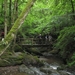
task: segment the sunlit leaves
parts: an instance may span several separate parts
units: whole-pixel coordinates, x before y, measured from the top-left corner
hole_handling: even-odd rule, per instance
[[[28,33],[34,32],[32,33],[36,34],[36,32],[40,33],[44,33],[42,34],[46,33],[50,33],[51,31],[53,34],[56,27],[56,33],[59,33],[61,29],[63,29],[66,25],[66,27],[72,24],[70,21],[70,18],[67,19],[66,17],[68,16],[65,16],[66,14],[71,12],[71,5],[70,1],[66,0],[37,0],[34,5],[34,6],[28,16],[24,24],[25,25],[29,25],[29,28],[26,29],[28,29]]]

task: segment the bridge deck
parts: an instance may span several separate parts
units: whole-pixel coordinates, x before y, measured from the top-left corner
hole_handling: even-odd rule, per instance
[[[20,38],[18,42],[17,42],[19,45],[25,47],[23,46],[28,47],[46,47],[52,45],[46,40],[41,39],[41,41],[39,41],[39,39],[30,38],[24,39],[26,38]]]
[[[51,45],[43,44],[31,44],[33,45],[29,44],[21,44],[21,46],[32,47],[47,47]]]

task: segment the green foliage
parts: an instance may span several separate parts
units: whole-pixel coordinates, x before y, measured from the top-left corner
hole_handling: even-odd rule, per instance
[[[6,66],[17,65],[21,64],[24,58],[24,53],[18,53],[18,52],[14,54],[8,51],[6,53],[5,52],[3,56],[1,56],[0,62],[0,66],[3,66],[1,67]]]
[[[73,53],[73,55],[69,61],[68,60],[68,65],[71,66],[75,66],[75,53]]]
[[[46,16],[50,14],[50,11],[48,6],[41,2],[37,1],[36,2],[34,5],[34,6],[31,11],[28,15],[28,17],[27,17],[25,22],[21,30],[23,30],[21,31],[26,33],[24,34],[38,34],[42,32],[43,30],[44,32],[43,28],[45,28],[47,23],[49,20],[48,21],[49,16]],[[47,2],[47,4],[48,4],[48,3]]]
[[[71,51],[71,54],[74,50],[75,46],[75,39],[74,41],[75,35],[75,26],[70,26],[72,27],[67,27],[62,30],[61,31],[59,36],[57,40],[56,47],[55,45],[56,49],[60,49],[62,52],[62,56],[63,54],[63,52],[68,51],[70,53]]]
[[[71,2],[67,0],[66,1],[58,0],[54,1],[56,0],[43,0],[41,1],[37,0],[35,4],[34,5],[34,6],[28,16],[21,30],[21,32],[24,32],[24,34],[37,34],[42,33],[43,34],[50,33],[50,32],[54,34],[59,33],[61,29],[63,29],[66,25],[66,27],[72,24],[69,24],[73,22],[71,22],[71,18],[70,15],[72,15],[71,11],[72,9]],[[54,33],[55,31],[53,30],[57,29],[56,32],[56,33]]]
[[[18,18],[15,22],[13,26],[12,27],[12,28],[6,37],[5,40],[6,41],[11,42],[9,41],[13,40],[12,34],[16,34],[17,30],[19,29],[22,24],[24,20],[27,15],[27,14],[30,9],[32,4],[31,3],[36,0],[29,0],[29,1],[24,9]]]
[[[53,47],[56,50],[60,50],[59,53],[63,56],[68,58],[69,54],[74,52],[75,44],[75,21],[74,21],[75,19],[73,18],[75,14],[75,13],[72,12],[73,10],[72,4],[70,0],[69,1],[67,0],[41,0],[43,1],[37,0],[35,4],[34,5],[34,6],[26,19],[26,20],[23,25],[20,31],[23,35],[29,34],[27,35],[34,35],[32,34],[36,35],[40,33],[42,33],[42,35],[44,34],[51,33],[55,39],[56,42]],[[73,1],[74,8],[75,10],[75,1]]]
[[[75,15],[75,0],[37,0],[29,13],[26,19],[22,25],[22,27],[20,29],[18,35],[19,33],[21,37],[22,36],[26,38],[29,36],[30,37],[34,35],[37,35],[41,33],[42,35],[50,33],[53,35],[53,39],[54,37],[56,42],[57,43],[53,44],[55,49],[57,50],[60,49],[60,54],[63,55],[65,54],[63,53],[69,54],[70,52],[74,52],[75,44],[75,17],[74,19]],[[25,15],[23,15],[26,11],[27,8],[28,8],[29,4],[32,0],[29,0],[30,1],[26,7],[27,7],[25,10],[25,11],[23,11],[19,18],[17,20],[14,24],[15,26],[14,25],[8,34],[6,38],[7,38],[6,41],[9,38],[8,42],[9,41],[12,39],[11,34],[12,33],[14,34],[17,30],[17,29],[19,26],[20,22],[20,18],[21,18]],[[19,13],[18,14],[23,10],[28,0],[23,0],[19,0],[18,5],[19,5],[18,8],[19,8],[18,11]],[[0,17],[0,24],[3,23],[4,23],[4,11],[2,9],[2,5],[1,7],[3,0],[1,0],[0,2],[1,6],[0,4],[0,10],[1,8],[0,12],[3,12]],[[12,8],[13,10],[14,5],[11,6],[13,6]],[[14,0],[11,2],[14,3]],[[8,19],[10,17],[9,15]],[[36,0],[33,0],[34,1]]]

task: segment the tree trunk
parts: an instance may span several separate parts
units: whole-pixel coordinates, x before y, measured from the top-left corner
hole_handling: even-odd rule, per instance
[[[18,17],[18,0],[15,0],[14,3],[14,22]]]
[[[74,13],[74,5],[72,0],[71,1],[72,9],[72,13]]]
[[[15,22],[11,29],[7,35],[3,42],[1,42],[0,47],[0,56],[5,52],[11,43],[14,38],[16,33],[17,33],[18,29],[20,28],[23,23],[25,19],[28,14],[28,13],[36,0],[29,0],[26,6],[18,18]]]
[[[0,26],[0,30],[1,28],[3,32],[4,28],[4,1],[2,1],[1,4],[1,8],[0,12],[1,10],[0,17],[1,18],[3,19],[0,24],[2,24],[2,29]]]
[[[9,30],[12,26],[11,22],[12,24],[11,15],[12,14],[11,11],[12,11],[11,8],[12,4],[12,0],[9,0]]]
[[[4,0],[4,5],[5,17],[4,26],[5,24],[4,33],[4,37],[6,37],[7,33],[7,0]]]

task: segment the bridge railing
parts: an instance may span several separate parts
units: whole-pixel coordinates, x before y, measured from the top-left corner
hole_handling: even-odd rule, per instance
[[[22,44],[34,45],[39,44],[49,44],[49,41],[44,39],[32,38],[19,38],[17,42],[17,43]]]

